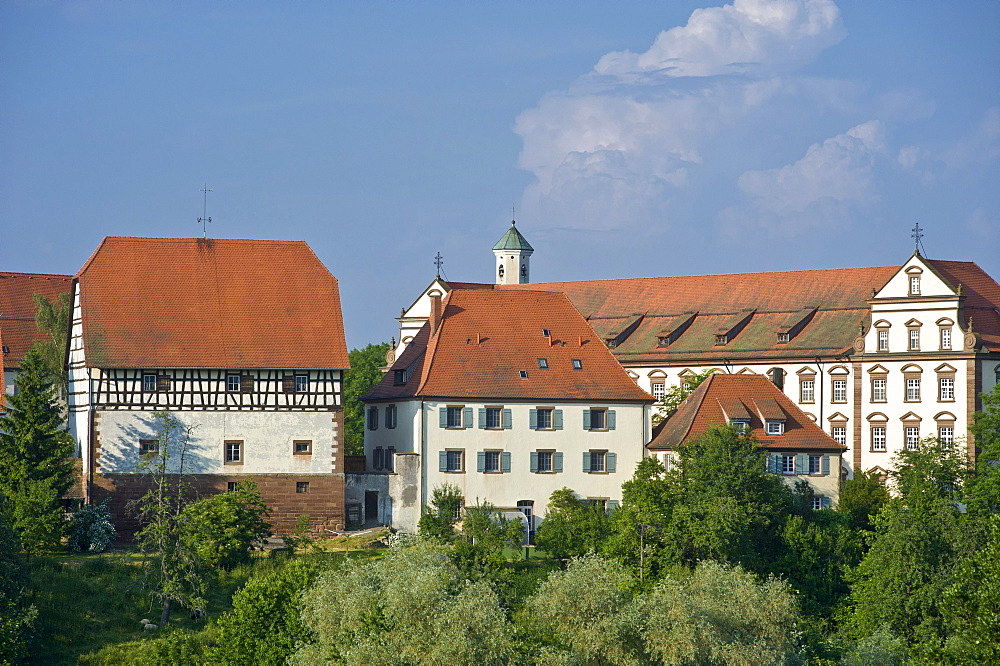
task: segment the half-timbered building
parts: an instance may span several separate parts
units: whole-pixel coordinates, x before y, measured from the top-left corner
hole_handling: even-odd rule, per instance
[[[121,530],[134,529],[125,505],[149,487],[141,463],[159,452],[161,430],[156,414],[165,412],[175,418],[190,440],[185,456],[185,472],[199,494],[222,492],[251,477],[274,512],[271,519],[278,531],[293,529],[297,516],[308,515],[314,530],[344,527],[343,426],[342,376],[348,364],[337,281],[303,241],[131,238],[107,237],[73,280],[71,333],[68,353],[70,424],[83,460],[87,498],[96,503],[108,497]]]

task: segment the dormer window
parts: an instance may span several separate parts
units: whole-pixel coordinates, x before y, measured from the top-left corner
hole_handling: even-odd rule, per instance
[[[394,375],[393,377],[394,381],[394,385],[405,385],[407,380],[406,372],[405,368],[401,370],[394,370]]]
[[[744,419],[734,419],[730,421],[730,425],[740,433],[746,433],[749,429],[749,422]]]
[[[606,338],[605,340],[606,346],[610,349],[612,349],[616,348],[617,344],[617,338]]]
[[[778,332],[777,335],[777,344],[783,344],[788,343],[790,339],[790,334],[787,332]]]
[[[728,335],[724,334],[716,334],[716,340],[715,345],[726,345],[728,342]]]
[[[780,420],[766,420],[766,431],[767,435],[783,435],[784,431],[784,421]]]
[[[668,347],[671,341],[669,336],[659,336],[657,340],[658,347]]]

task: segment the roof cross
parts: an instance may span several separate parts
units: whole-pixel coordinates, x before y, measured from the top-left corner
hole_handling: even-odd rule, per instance
[[[440,252],[437,252],[434,263],[435,263],[437,270],[437,277],[440,278],[441,268],[444,262]]]
[[[926,252],[921,241],[924,235],[920,227],[919,222],[917,222],[914,227],[911,231],[911,238],[913,238],[915,243],[915,252],[923,251],[924,255]]]
[[[203,194],[203,216],[198,218],[197,223],[202,224],[203,228],[203,238],[207,238],[207,224],[212,222],[212,218],[207,216],[207,193],[215,191],[208,188],[206,182],[202,190]]]

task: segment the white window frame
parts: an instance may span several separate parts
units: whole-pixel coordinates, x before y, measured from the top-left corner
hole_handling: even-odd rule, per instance
[[[815,379],[800,379],[800,393],[799,402],[805,404],[811,404],[815,402]]]
[[[882,425],[871,426],[871,450],[874,452],[886,452],[886,426]]]
[[[654,399],[658,402],[662,400],[665,394],[665,381],[655,381],[651,383],[651,393]]]
[[[241,392],[242,382],[242,376],[239,374],[227,373],[226,378],[226,391],[232,393],[237,393]]]
[[[877,351],[882,352],[889,352],[889,330],[886,328],[879,328],[877,331]]]
[[[955,381],[954,377],[948,376],[939,377],[939,395],[938,400],[951,402],[955,400]]]
[[[766,434],[776,436],[784,434],[784,421],[775,419],[770,419],[766,421]]]
[[[157,384],[158,378],[157,374],[151,373],[142,373],[142,391],[148,393],[152,393],[157,391]]]
[[[942,326],[940,329],[940,350],[952,350],[952,330],[950,326]]]
[[[500,450],[485,450],[483,460],[483,473],[490,474],[497,474],[502,473],[503,467],[503,452]]]
[[[606,473],[607,469],[607,451],[590,450],[590,473]]]
[[[919,442],[920,438],[919,433],[919,426],[906,425],[908,426],[904,426],[904,441],[906,450],[917,450],[919,447]]]
[[[554,463],[555,459],[555,450],[536,450],[537,458],[537,473],[541,473],[546,474],[555,472],[555,467]]]
[[[839,444],[846,446],[847,437],[846,430],[846,426],[840,425],[836,425],[831,427],[831,435],[834,440]]]
[[[454,449],[446,449],[446,466],[445,473],[459,473],[464,472],[465,467],[464,450]]]
[[[464,413],[465,406],[446,406],[446,428],[451,429],[461,429],[465,427],[463,414]]]
[[[920,286],[920,275],[909,275],[909,295],[921,295]]]
[[[847,379],[832,379],[832,390],[833,398],[832,402],[837,403],[847,403]]]
[[[296,374],[294,378],[295,384],[295,392],[309,392],[309,376],[305,374]]]
[[[536,411],[536,430],[554,430],[554,408],[538,408]],[[543,420],[547,421],[543,426]]]
[[[920,329],[917,327],[912,327],[908,329],[908,351],[920,351]]]
[[[954,426],[950,425],[940,425],[938,428],[938,438],[940,441],[941,447],[946,450],[950,450],[954,444]]]
[[[244,461],[244,453],[243,449],[244,443],[242,440],[226,440],[224,443],[224,464],[229,465],[242,465]]]
[[[921,402],[920,391],[920,377],[910,377],[905,379],[905,402]]]
[[[783,453],[779,455],[779,460],[780,474],[785,475],[794,475],[796,472],[796,455],[794,454]]]
[[[483,409],[485,409],[485,417],[484,428],[490,430],[503,430],[503,407],[488,406]]]
[[[871,402],[876,403],[885,403],[887,400],[887,377],[872,377],[872,391]]]

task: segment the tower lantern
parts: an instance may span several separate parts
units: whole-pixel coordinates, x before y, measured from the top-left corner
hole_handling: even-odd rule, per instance
[[[534,249],[516,228],[516,222],[512,220],[511,226],[504,235],[493,247],[493,252],[496,258],[496,284],[524,284],[530,282],[530,258]]]

